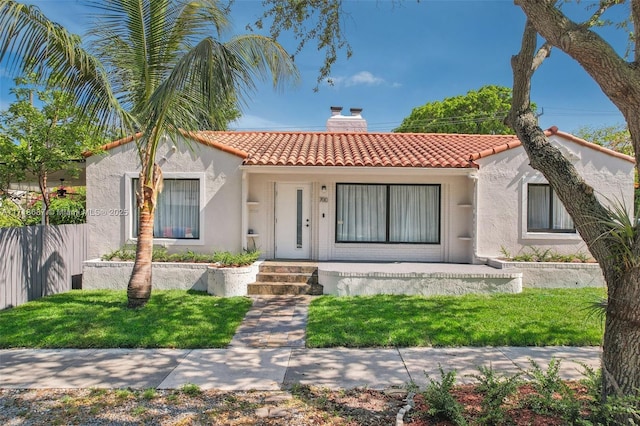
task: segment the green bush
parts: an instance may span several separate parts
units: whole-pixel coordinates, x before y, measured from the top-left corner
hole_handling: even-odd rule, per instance
[[[206,263],[217,264],[222,267],[237,267],[250,265],[258,259],[260,252],[256,251],[246,251],[241,253],[221,252],[215,252],[212,254],[197,253],[190,250],[183,252],[169,254],[165,247],[157,246],[153,246],[152,261],[157,262],[171,262]],[[136,249],[135,245],[126,245],[102,256],[101,259],[107,261],[134,261]]]
[[[506,399],[516,393],[521,382],[519,374],[507,377],[498,375],[492,367],[479,366],[480,375],[470,375],[479,382],[475,389],[484,396],[481,402],[482,411],[478,420],[481,424],[492,425],[497,425],[508,424],[510,420],[503,406]]]
[[[260,251],[247,251],[240,253],[231,253],[226,251],[224,252],[218,252],[214,253],[213,257],[215,262],[224,267],[245,266],[249,265],[256,261],[260,255]]]
[[[23,226],[22,215],[19,208],[14,203],[10,201],[5,199],[0,199],[0,228],[5,227],[16,227]]]
[[[454,397],[451,392],[455,385],[456,377],[456,370],[451,370],[445,373],[441,366],[439,366],[441,377],[440,382],[425,373],[429,383],[422,394],[429,407],[427,413],[431,416],[437,419],[450,421],[459,426],[466,425],[467,423],[463,415],[464,411],[463,407]]]
[[[515,256],[511,256],[510,252],[503,246],[501,248],[501,253],[504,258],[511,261],[520,262],[564,262],[569,263],[573,262],[580,263],[586,263],[594,260],[589,255],[583,252],[579,252],[570,254],[561,254],[551,249],[543,249],[533,246],[528,246],[523,249]]]
[[[534,360],[530,360],[532,367],[529,371],[531,382],[535,392],[529,396],[525,402],[535,413],[546,415],[552,415],[563,419],[570,424],[575,424],[582,421],[581,409],[582,405],[566,382],[562,380],[559,374],[560,365],[561,361],[556,358],[552,358],[546,371],[543,370]]]

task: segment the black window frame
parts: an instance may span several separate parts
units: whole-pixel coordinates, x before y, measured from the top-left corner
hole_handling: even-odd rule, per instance
[[[442,238],[442,184],[412,184],[396,183],[392,184],[374,183],[350,182],[340,182],[336,183],[334,225],[334,242],[337,244],[356,244],[379,245],[440,245]],[[390,241],[390,192],[392,186],[409,186],[434,187],[438,187],[438,222],[437,241],[433,242],[414,242]],[[360,241],[338,240],[338,206],[337,199],[340,185],[378,186],[382,186],[386,187],[385,199],[386,205],[385,230],[385,241]]]
[[[554,210],[554,191],[550,184],[546,183],[529,183],[527,186],[527,218],[526,216],[527,224],[527,232],[534,233],[550,233],[567,234],[569,233],[576,234],[575,223],[573,228],[569,229],[556,229],[552,227],[554,220],[553,214]],[[548,218],[549,228],[530,228],[529,224],[530,222],[529,210],[530,202],[530,187],[549,187],[549,207]]]

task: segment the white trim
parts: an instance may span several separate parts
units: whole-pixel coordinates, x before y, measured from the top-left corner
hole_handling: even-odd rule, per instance
[[[199,220],[200,230],[198,239],[155,238],[153,238],[154,244],[163,245],[188,246],[189,245],[204,245],[205,219],[204,209],[205,201],[205,180],[206,174],[203,172],[166,172],[162,174],[164,179],[199,179],[199,186],[200,198],[199,203],[200,215]],[[125,180],[125,205],[129,208],[131,212],[136,208],[133,198],[132,187],[132,179],[140,177],[139,172],[127,172],[124,174]],[[137,237],[134,237],[133,228],[134,214],[128,216],[126,227],[126,233],[127,241],[137,241]]]
[[[248,192],[247,175],[246,171],[242,171],[241,182],[241,246],[243,250],[247,250],[248,246],[249,246],[248,241],[250,237],[248,229]],[[253,242],[255,248],[255,239]],[[254,234],[253,238],[257,237]]]
[[[529,232],[527,219],[528,215],[528,201],[527,197],[529,184],[548,184],[548,182],[539,172],[535,172],[528,176],[525,175],[521,180],[520,190],[521,198],[521,223],[521,238],[524,240],[542,240],[565,241],[577,241],[582,239],[578,232],[573,233],[553,232]]]
[[[438,168],[416,167],[382,167],[340,166],[268,166],[242,165],[238,168],[248,173],[255,174],[301,174],[324,175],[370,175],[392,174],[398,176],[411,176],[415,175],[428,176],[461,176],[472,175],[477,172],[477,168]]]

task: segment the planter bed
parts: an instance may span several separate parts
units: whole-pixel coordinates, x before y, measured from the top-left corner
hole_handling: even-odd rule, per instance
[[[214,265],[205,263],[153,262],[152,270],[153,288],[166,290],[173,289],[207,291],[211,294],[218,296],[243,296],[247,294],[246,288],[249,283],[255,282],[259,261],[246,267],[230,268],[220,268]],[[126,289],[133,267],[133,262],[127,261],[104,261],[97,259],[83,262],[83,289],[103,289],[122,290]]]

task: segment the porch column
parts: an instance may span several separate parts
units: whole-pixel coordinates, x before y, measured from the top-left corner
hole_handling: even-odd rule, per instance
[[[247,241],[248,223],[247,200],[248,192],[247,173],[246,169],[242,171],[241,188],[241,244],[243,251],[247,250],[248,246]]]

